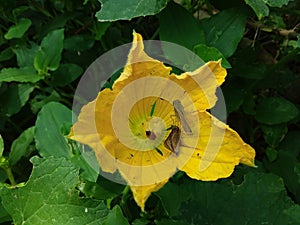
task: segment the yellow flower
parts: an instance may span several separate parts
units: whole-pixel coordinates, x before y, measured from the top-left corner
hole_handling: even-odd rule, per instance
[[[177,170],[183,171],[192,178],[199,180],[210,181],[230,176],[237,164],[242,163],[250,166],[254,166],[255,151],[249,145],[245,144],[236,132],[215,118],[206,111],[214,106],[217,100],[215,93],[217,87],[224,82],[226,75],[226,70],[221,66],[220,61],[209,62],[192,72],[186,72],[180,75],[170,74],[171,68],[166,66],[161,62],[150,57],[144,52],[144,45],[141,35],[133,32],[134,38],[124,70],[111,89],[103,89],[94,100],[83,107],[77,121],[72,127],[69,138],[88,145],[92,147],[94,151],[102,171],[112,173],[118,171],[130,187],[137,203],[143,211],[145,203],[151,193],[160,189]]]

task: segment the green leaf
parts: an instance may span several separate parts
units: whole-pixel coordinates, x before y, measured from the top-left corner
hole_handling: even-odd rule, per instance
[[[204,33],[199,23],[186,9],[179,5],[171,1],[166,8],[158,15],[160,27],[159,32],[160,40],[175,43],[185,47],[193,51],[194,46],[198,44],[205,44],[205,38]]]
[[[108,180],[101,176],[99,176],[97,183],[88,181],[83,183],[79,186],[79,190],[87,196],[95,198],[100,200],[104,200],[118,196],[124,190],[124,186],[113,182]]]
[[[286,210],[284,210],[284,213],[291,218],[291,222],[292,220],[295,224],[296,223],[298,222],[299,224],[300,218],[300,213],[299,215],[300,207],[299,205],[296,205]]]
[[[50,102],[53,102],[61,100],[61,98],[59,94],[54,90],[52,90],[50,94],[44,95],[35,95],[33,99],[30,100],[30,103],[31,109],[33,113],[37,113],[43,106]]]
[[[252,93],[247,93],[244,98],[244,100],[242,106],[243,111],[247,114],[251,115],[255,115],[256,112],[255,109],[256,104],[255,106],[254,95],[253,97]]]
[[[6,91],[1,94],[1,96],[0,100],[1,106],[7,116],[10,116],[20,111],[23,106],[25,105],[29,98],[30,94],[34,89],[33,85],[27,84],[14,84],[9,86],[9,87]]]
[[[112,224],[121,225],[129,225],[128,221],[124,217],[120,207],[117,204],[108,215],[106,221],[102,224],[105,225],[114,225]]]
[[[2,156],[4,148],[4,144],[3,139],[0,133],[0,156]]]
[[[8,213],[13,217],[14,224],[43,224],[47,225],[60,224],[70,225],[77,224],[103,224],[109,212],[102,201],[79,197],[79,193],[75,188],[79,182],[78,177],[78,169],[71,163],[62,158],[57,159],[54,158],[42,159],[35,157],[31,160],[34,166],[32,173],[28,181],[25,186],[17,188],[12,188],[2,187],[1,192],[0,192],[3,204]]]
[[[126,1],[110,0],[100,0],[101,4],[102,5],[101,10],[96,13],[96,16],[98,20],[103,22],[108,21],[125,20],[129,20],[136,17],[142,16],[153,15],[159,12],[166,6],[167,2],[167,0],[130,0]]]
[[[247,89],[246,91],[245,88],[235,82],[231,82],[224,86],[223,91],[224,96],[226,104],[227,113],[229,114],[234,111],[238,110],[241,105],[243,104],[244,98],[247,93]]]
[[[300,152],[300,138],[299,140],[300,135],[300,131],[298,130],[294,131],[289,131],[282,142],[279,144],[278,149],[280,149],[284,151],[286,151],[293,155],[295,158],[298,157],[298,156]]]
[[[59,68],[54,72],[53,73],[51,77],[51,82],[53,86],[57,86],[60,87],[64,86],[70,83],[76,79],[81,75],[83,74],[83,69],[79,66],[76,64],[61,64]]]
[[[258,122],[265,124],[271,125],[278,124],[291,121],[292,120],[298,116],[299,112],[297,108],[294,104],[287,100],[283,98],[277,97],[268,97],[270,98],[265,98],[260,101],[257,107],[255,118]]]
[[[266,154],[267,156],[269,161],[272,162],[275,160],[276,160],[277,156],[278,155],[276,150],[275,149],[271,147],[267,147],[266,150]]]
[[[264,138],[267,144],[268,144],[273,147],[275,147],[282,141],[286,134],[288,130],[286,124],[280,124],[278,125],[269,126],[267,125],[261,125],[261,128],[263,132]]]
[[[167,183],[157,194],[161,199],[164,207],[166,209],[167,213],[170,217],[173,217],[178,216],[181,209],[182,203],[187,201],[191,198],[193,194],[189,191],[189,187],[184,187],[183,185],[181,189],[179,184],[179,186],[171,183]],[[176,198],[173,197],[176,192]]]
[[[176,225],[188,225],[192,224],[182,220],[166,219],[161,219],[163,220],[159,220],[155,221],[155,224],[158,225],[171,225],[169,224]]]
[[[18,23],[17,23],[11,27],[9,29],[5,35],[4,34],[4,38],[8,40],[10,39],[17,38],[21,38],[24,34],[29,28],[31,25],[31,20],[26,18],[23,18],[19,20]]]
[[[132,222],[132,225],[149,225],[150,221],[144,218],[140,218],[135,220]],[[156,220],[155,223],[156,224],[158,224]]]
[[[94,24],[95,40],[101,40],[102,36],[105,34],[106,30],[110,27],[111,23],[109,22],[99,22]]]
[[[82,151],[82,153],[80,154],[76,154],[72,156],[71,161],[75,165],[79,166],[82,170],[80,175],[84,178],[84,180],[90,181],[92,182],[96,182],[99,175],[99,165],[94,152],[93,150],[88,150],[90,151]]]
[[[40,47],[35,56],[34,61],[34,65],[35,69],[40,73],[38,74],[43,74],[47,73],[48,70],[55,71],[59,66],[60,61],[61,59],[61,55],[63,48],[64,33],[64,29],[58,29],[60,30],[55,30],[50,32],[46,37],[44,37],[41,43]]]
[[[0,62],[3,61],[5,61],[11,59],[14,55],[14,54],[11,48],[6,48],[6,49],[1,51],[0,54]]]
[[[72,112],[68,108],[61,104],[56,102],[51,102],[46,104],[37,115],[35,136],[36,146],[40,153],[44,157],[49,157],[49,156],[70,158],[71,152],[67,139],[62,135],[61,130],[63,124],[72,124]]]
[[[15,165],[22,157],[27,157],[35,150],[31,145],[34,139],[34,133],[35,127],[30,127],[21,133],[21,134],[17,139],[16,138],[12,144],[9,156],[8,160],[11,166]]]
[[[91,181],[95,181],[98,175],[99,165],[95,166],[92,160],[95,160],[95,155],[80,154],[80,150],[75,149],[76,145],[74,146],[73,150],[78,150],[73,152],[71,150],[71,145],[69,145],[68,139],[64,136],[65,134],[64,130],[66,126],[72,124],[72,112],[68,108],[61,104],[56,102],[50,102],[44,106],[38,114],[36,122],[35,138],[36,146],[40,154],[44,157],[48,157],[52,156],[57,157],[64,157],[70,159],[71,161],[82,169],[81,175],[87,180]]]
[[[219,50],[213,47],[209,47],[205,45],[201,44],[194,46],[194,51],[202,60],[206,62],[211,61],[216,61],[220,59],[222,59],[222,61],[221,63],[224,68],[231,68],[231,66],[229,62],[226,59]]]
[[[34,69],[35,68],[29,67],[25,67],[21,68],[5,68],[0,71],[0,82],[13,82],[11,81],[20,82],[29,82],[34,83],[44,78],[43,77],[43,76],[38,75]]]
[[[264,64],[260,64],[256,63],[255,64],[248,62],[248,63],[241,62],[243,63],[239,63],[232,68],[231,73],[237,76],[243,77],[249,79],[263,79],[266,75],[266,67]]]
[[[246,24],[247,12],[242,8],[233,8],[224,10],[201,23],[205,32],[206,37],[207,45],[217,48],[224,56],[226,58],[230,57],[233,54],[237,47],[244,34]]]
[[[64,40],[64,49],[68,50],[77,51],[81,51],[89,49],[93,47],[95,41],[94,40],[92,36],[84,34],[80,35],[76,35],[69,37]]]
[[[22,45],[23,46],[20,46],[13,48],[13,52],[16,54],[17,58],[18,66],[21,67],[33,67],[34,62],[34,58],[39,47],[37,44],[33,43],[31,44],[31,48],[28,48]]]
[[[281,6],[286,5],[291,1],[293,0],[264,0],[265,3],[272,7],[283,7]]]
[[[278,151],[276,160],[270,163],[264,165],[273,173],[274,173],[283,178],[285,184],[288,190],[296,196],[298,197],[300,193],[300,174],[296,172],[296,168],[300,166],[300,164],[294,156],[288,152],[284,151]],[[299,196],[297,199],[300,200]]]
[[[191,224],[197,221],[197,224],[232,225],[238,225],[242,224],[253,225],[261,224],[262,220],[265,224],[284,225],[297,225],[300,221],[293,222],[286,211],[294,209],[295,205],[287,195],[281,178],[271,174],[257,173],[250,173],[245,175],[244,182],[239,185],[234,185],[231,181],[215,182],[209,182],[189,181],[179,185],[169,183],[156,193],[161,199],[164,206],[168,214],[175,218],[183,218]],[[296,209],[296,213],[300,213],[300,209]],[[175,204],[171,203],[175,200]]]
[[[269,14],[269,9],[267,5],[266,5],[264,0],[245,0],[245,3],[249,5],[254,11],[260,21],[263,17],[270,15]]]
[[[0,222],[1,224],[5,224],[4,222],[12,221],[12,218],[11,217],[5,209],[1,203],[0,205]]]
[[[267,5],[268,5],[271,7],[283,7],[281,6],[286,5],[292,0],[245,0],[246,5],[247,4],[253,9],[257,16],[260,21],[263,17],[270,15],[269,14],[269,9]]]

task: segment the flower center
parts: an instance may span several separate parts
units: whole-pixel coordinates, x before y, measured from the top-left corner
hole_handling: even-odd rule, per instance
[[[134,137],[136,150],[145,151],[156,149],[164,140],[166,135],[167,129],[171,124],[171,118],[170,114],[174,113],[172,108],[168,102],[160,99],[156,97],[148,97],[142,99],[134,104],[130,112],[129,117],[129,123],[130,129]]]

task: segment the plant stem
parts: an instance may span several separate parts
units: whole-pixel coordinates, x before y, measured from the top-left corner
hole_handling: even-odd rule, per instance
[[[16,182],[13,175],[12,171],[10,167],[6,167],[5,170],[5,171],[12,186],[15,186],[16,184]]]

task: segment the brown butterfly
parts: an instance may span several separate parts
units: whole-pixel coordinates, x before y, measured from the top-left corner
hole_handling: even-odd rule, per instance
[[[178,155],[179,151],[180,143],[180,139],[181,131],[179,127],[174,125],[172,125],[170,134],[168,136],[164,142],[164,146],[171,151],[177,155]]]

